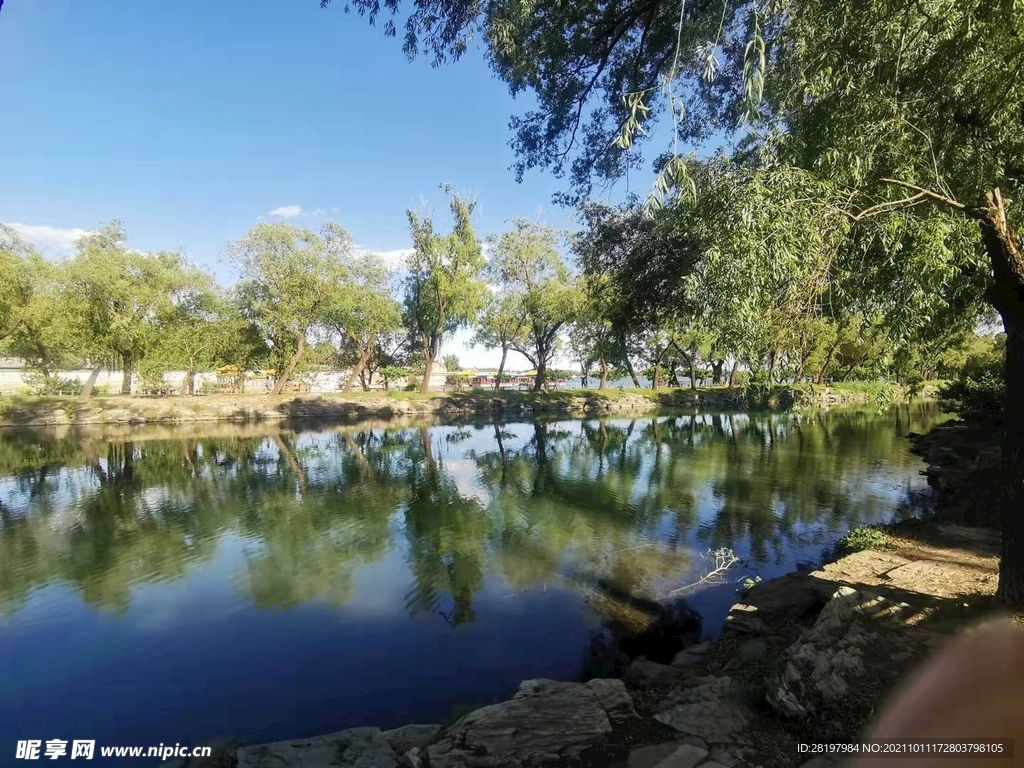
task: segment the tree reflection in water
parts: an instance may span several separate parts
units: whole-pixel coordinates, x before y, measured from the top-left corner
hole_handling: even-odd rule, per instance
[[[911,425],[920,430],[938,415],[921,405],[882,416],[867,410],[755,416],[739,414],[464,424],[457,427],[368,424],[316,432],[219,426],[208,430],[141,430],[122,440],[86,432],[0,434],[0,612],[14,615],[39,586],[67,584],[90,606],[123,612],[139,584],[176,580],[209,562],[226,535],[244,541],[244,568],[234,575],[237,590],[259,608],[281,610],[317,599],[339,608],[352,600],[359,571],[396,550],[404,553],[410,580],[404,608],[412,615],[440,614],[453,628],[475,621],[477,597],[490,577],[499,578],[510,594],[536,589],[564,589],[587,594],[604,616],[632,622],[631,607],[614,595],[657,596],[700,568],[693,553],[723,546],[743,551],[755,566],[812,539],[814,528],[840,529],[885,517],[908,488],[918,465],[900,438]],[[595,591],[593,578],[614,589]]]

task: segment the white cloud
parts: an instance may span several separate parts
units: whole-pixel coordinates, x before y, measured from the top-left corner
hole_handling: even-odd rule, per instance
[[[368,249],[356,247],[356,254],[361,256],[373,254],[381,258],[387,267],[394,269],[400,269],[404,268],[407,257],[414,252],[412,248],[383,251],[373,251]]]
[[[42,225],[32,225],[20,223],[11,223],[7,225],[12,229],[23,239],[45,255],[65,255],[71,252],[82,237],[92,233],[88,230],[77,228],[61,228]]]
[[[293,218],[303,216],[304,214],[303,208],[299,205],[288,205],[276,208],[270,211],[269,215],[284,218]]]

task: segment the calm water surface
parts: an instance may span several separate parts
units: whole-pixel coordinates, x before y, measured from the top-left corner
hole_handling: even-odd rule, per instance
[[[598,579],[630,592],[657,597],[696,580],[709,569],[708,550],[728,546],[744,559],[725,583],[691,593],[688,603],[702,615],[705,636],[716,634],[744,576],[768,578],[817,563],[837,537],[851,526],[890,519],[920,502],[925,486],[903,436],[931,425],[940,415],[923,405],[881,413],[857,410],[771,416],[735,414],[418,426],[379,424],[303,431],[217,426],[188,431],[150,429],[113,437],[87,432],[56,435],[0,432],[0,764],[13,757],[16,738],[96,739],[100,744],[194,743],[230,733],[253,741],[285,739],[356,726],[440,721],[458,709],[506,698],[526,677],[578,678],[585,668],[588,646],[614,607],[592,588]]]

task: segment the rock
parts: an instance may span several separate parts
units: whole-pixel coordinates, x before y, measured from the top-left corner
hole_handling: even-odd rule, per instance
[[[879,621],[898,620],[910,607],[865,591],[858,591],[844,585],[837,590],[812,627],[804,631],[786,652],[782,670],[769,683],[767,701],[777,713],[790,717],[806,717],[816,712],[824,705],[837,705],[848,696],[852,683],[866,674],[865,655],[878,646],[879,628],[872,625]]]
[[[622,679],[628,685],[639,688],[669,686],[680,682],[685,678],[685,674],[679,667],[666,665],[644,659],[637,659],[631,663],[625,672]]]
[[[411,724],[395,729],[386,731],[382,734],[398,755],[403,755],[413,749],[425,747],[437,734],[443,726],[437,725],[429,725]]]
[[[640,747],[631,750],[627,762],[627,768],[656,768],[665,758],[674,753],[679,746],[677,742],[666,742],[668,743],[657,744]]]
[[[426,751],[430,768],[515,768],[578,760],[580,753],[591,748],[598,748],[606,742],[614,727],[626,724],[637,717],[632,703],[621,680],[592,680],[584,684],[537,679],[523,682],[512,700],[478,709],[442,731]]]
[[[703,760],[708,756],[708,751],[688,744],[681,744],[674,752],[661,762],[657,764],[656,768],[694,768]]]
[[[627,763],[627,768],[693,768],[708,756],[708,750],[694,745],[672,742],[636,748],[631,751]]]
[[[398,756],[379,728],[356,728],[309,739],[288,741],[241,748],[237,752],[239,768],[399,768]]]
[[[722,747],[714,747],[711,751],[710,756],[711,760],[730,768],[740,768],[745,764],[742,760],[732,753],[729,749]]]
[[[755,585],[745,594],[743,602],[733,606],[726,620],[726,630],[748,634],[763,634],[771,627],[795,619],[803,619],[817,614],[829,600],[835,585],[806,573],[796,573]]]
[[[689,735],[685,735],[680,739],[680,743],[687,744],[698,747],[701,749],[708,750],[709,746],[705,740],[697,736]]]
[[[759,663],[767,656],[768,650],[768,646],[767,642],[759,637],[755,637],[744,642],[739,646],[723,668],[726,670],[731,670]]]
[[[676,654],[672,662],[672,667],[682,668],[695,665],[703,662],[706,653],[714,644],[710,642],[705,642],[685,649]]]
[[[673,707],[655,715],[655,719],[682,733],[698,736],[711,744],[721,744],[736,743],[737,734],[746,727],[751,718],[751,713],[743,701],[743,690],[732,677],[713,677],[697,678],[693,686],[680,691]]]

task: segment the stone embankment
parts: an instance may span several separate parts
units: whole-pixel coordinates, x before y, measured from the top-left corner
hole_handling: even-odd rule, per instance
[[[707,410],[736,410],[750,407],[743,389],[710,388],[694,391],[686,389],[661,389],[653,391],[600,391],[564,390],[541,393],[508,391],[498,394],[480,391],[439,394],[432,397],[309,395],[276,398],[254,395],[214,395],[195,397],[148,398],[140,397],[98,397],[84,401],[74,398],[7,398],[0,402],[0,426],[51,426],[117,424],[128,425],[161,423],[180,424],[221,421],[244,423],[266,423],[316,421],[323,423],[342,423],[397,416],[458,418],[479,414],[523,415],[536,413],[593,414],[626,412],[637,413],[663,408],[699,408]],[[873,402],[874,398],[867,392],[805,386],[799,389],[777,387],[767,401],[773,408],[822,407]]]
[[[925,434],[910,433],[911,451],[923,457],[928,469],[923,470],[933,491],[936,510],[940,517],[970,525],[998,526],[998,493],[1000,470],[1000,426],[991,423],[983,422],[950,421],[934,428]]]
[[[979,616],[996,586],[998,537],[973,527],[911,525],[907,536],[892,537],[889,550],[852,553],[813,572],[794,574],[752,587],[730,612],[719,639],[684,646],[665,664],[640,656],[630,658],[621,679],[593,679],[587,682],[524,681],[510,700],[478,709],[450,725],[413,725],[394,730],[359,728],[314,738],[222,750],[207,764],[259,768],[534,768],[549,766],[588,768],[782,768],[830,768],[829,759],[800,754],[798,743],[851,741],[861,736],[896,684],[933,649]],[[665,637],[674,649],[685,635],[648,630],[645,638]],[[663,658],[648,644],[632,646]]]

